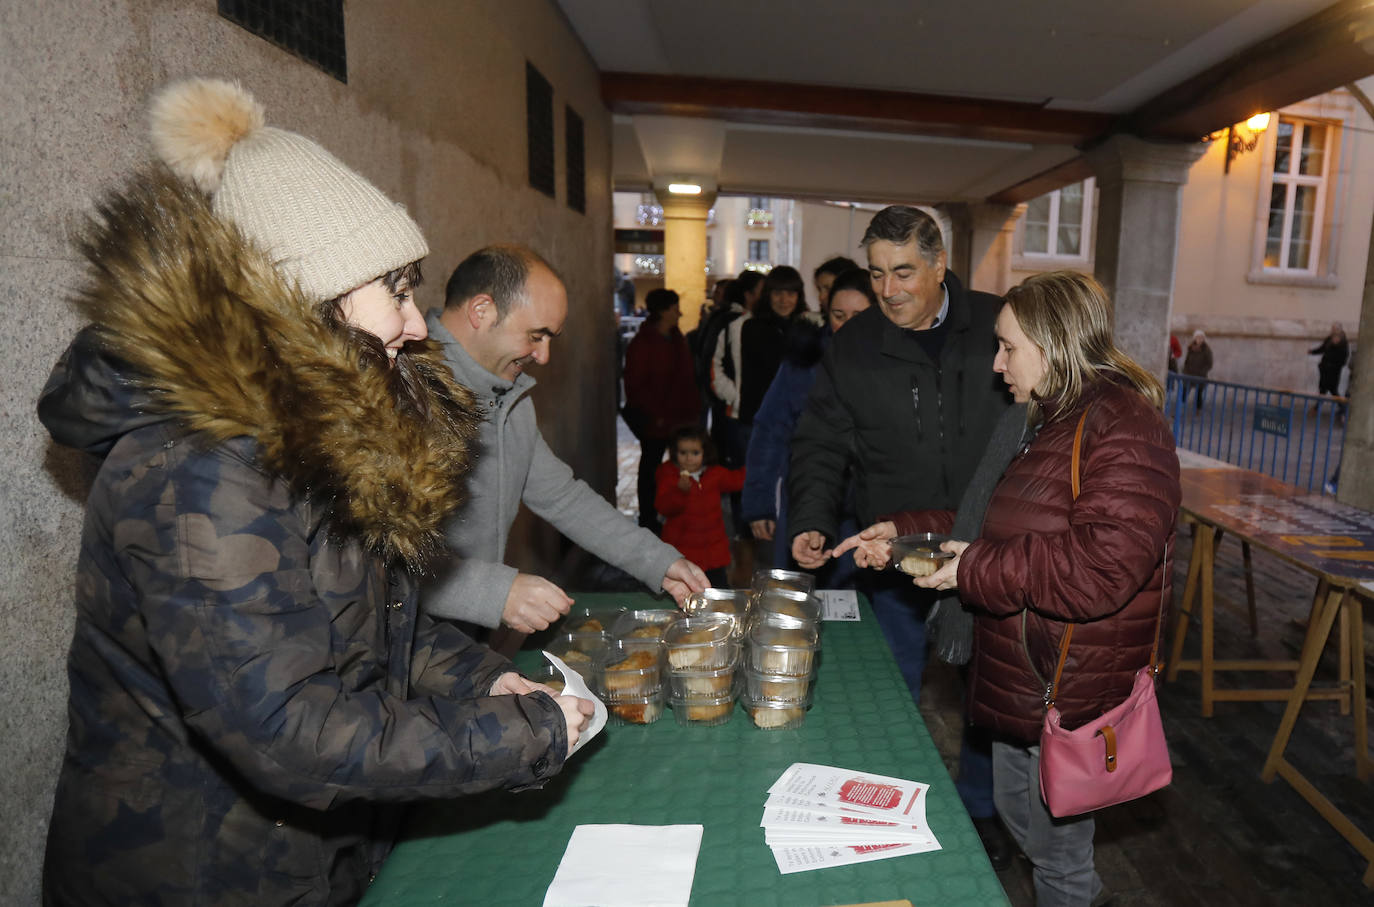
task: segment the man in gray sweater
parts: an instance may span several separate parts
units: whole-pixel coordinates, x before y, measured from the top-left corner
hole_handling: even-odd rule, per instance
[[[524,372],[529,363],[546,364],[552,340],[560,334],[567,314],[567,293],[555,270],[534,251],[518,246],[492,246],[475,252],[460,263],[447,284],[444,311],[426,314],[430,336],[442,344],[447,362],[458,380],[472,390],[484,414],[473,469],[468,479],[468,502],[445,529],[454,558],[422,588],[421,605],[430,613],[493,628],[502,623],[525,634],[543,629],[568,611],[573,601],[560,587],[542,577],[520,573],[502,562],[509,530],[521,502],[583,548],[641,580],[652,589],[666,589],[680,604],[689,592],[703,590],[708,583],[702,570],[647,530],[637,527],[582,481],[548,447],[538,429],[530,393],[536,381]]]

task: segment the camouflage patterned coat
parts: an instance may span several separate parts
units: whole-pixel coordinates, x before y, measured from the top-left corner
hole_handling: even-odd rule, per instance
[[[155,173],[108,201],[83,245],[92,276],[80,299],[93,323],[68,350],[45,387],[39,415],[57,440],[104,457],[88,503],[76,581],[77,623],[69,660],[69,736],[50,825],[44,899],[57,904],[331,904],[355,902],[391,846],[401,803],[538,784],[560,769],[567,746],[565,721],[552,697],[484,695],[510,664],[450,626],[419,615],[411,572],[441,540],[442,519],[457,503],[472,425],[469,394],[452,381],[432,348],[414,354],[432,412],[423,421],[398,412],[388,392],[386,364],[361,365],[357,347],[319,325],[308,305],[192,192]]]

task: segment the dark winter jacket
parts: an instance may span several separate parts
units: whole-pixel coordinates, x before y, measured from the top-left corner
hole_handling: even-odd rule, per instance
[[[1343,336],[1339,341],[1333,341],[1329,335],[1317,347],[1310,350],[1308,354],[1320,354],[1321,358],[1318,363],[1319,373],[1324,377],[1330,379],[1327,383],[1334,385],[1338,382],[1339,375],[1349,358],[1349,341]]]
[[[1003,300],[989,294],[964,290],[954,273],[946,271],[945,285],[949,294],[948,330],[938,362],[932,361],[912,332],[895,326],[877,305],[855,316],[834,338],[822,359],[808,402],[793,436],[788,487],[792,536],[815,529],[834,542],[846,488],[846,466],[854,466],[857,512],[861,527],[873,523],[877,514],[902,510],[955,508],[998,419],[1010,400],[1002,381],[991,369],[996,349],[994,324]]]
[[[1076,408],[1042,427],[1024,453],[1010,463],[988,505],[981,536],[963,552],[958,569],[959,596],[976,610],[974,655],[968,680],[969,719],[974,723],[1028,743],[1037,740],[1044,712],[1043,695],[1056,663],[1059,643],[1067,622],[1076,624],[1057,700],[1066,727],[1077,727],[1126,699],[1137,670],[1149,662],[1163,595],[1168,596],[1166,549],[1170,554],[1181,497],[1178,462],[1169,425],[1144,397],[1124,383],[1106,377],[1089,386]],[[1075,430],[1084,408],[1089,407],[1082,440],[1079,497],[1073,500],[1070,463]]]
[[[731,560],[730,549],[723,518],[721,495],[739,491],[744,484],[745,470],[711,466],[706,468],[699,479],[692,480],[690,489],[684,493],[678,486],[680,471],[675,463],[666,461],[657,469],[655,508],[665,519],[661,535],[664,542],[673,546],[687,558],[705,570],[728,566]]]
[[[746,462],[747,475],[741,498],[742,516],[747,521],[778,519],[777,500],[778,483],[786,481],[791,440],[797,422],[806,404],[820,358],[831,337],[830,328],[815,325],[808,319],[801,319],[794,323],[787,337],[788,351],[759,407],[754,416],[753,429],[750,434]]]
[[[695,379],[692,358],[685,339],[676,327],[666,337],[659,332],[652,321],[645,321],[627,347],[624,374],[627,412],[639,421],[640,436],[660,440],[666,439],[678,426],[698,424],[701,416],[701,402]]]
[[[750,425],[787,351],[789,330],[805,315],[799,304],[789,317],[781,317],[765,304],[750,318],[741,323],[740,337],[741,347],[741,373],[739,383],[739,401],[737,418],[745,425]]]
[[[452,627],[419,615],[411,574],[440,543],[444,518],[458,504],[474,418],[470,395],[452,380],[433,344],[413,352],[430,415],[419,419],[393,404],[385,362],[362,364],[354,343],[316,320],[311,303],[278,278],[270,261],[212,215],[207,201],[165,175],[153,174],[107,203],[84,248],[91,275],[81,301],[92,322],[58,364],[40,400],[40,416],[56,440],[103,457],[90,495],[77,568],[75,633],[69,657],[69,733],[50,826],[44,874],[45,900],[55,904],[341,904],[355,902],[390,848],[403,802],[538,784],[560,769],[567,746],[565,721],[552,697],[486,695],[510,664]]]
[[[1182,370],[1183,375],[1206,379],[1214,365],[1213,353],[1209,345],[1204,341],[1200,346],[1195,347],[1190,343],[1187,349]]]

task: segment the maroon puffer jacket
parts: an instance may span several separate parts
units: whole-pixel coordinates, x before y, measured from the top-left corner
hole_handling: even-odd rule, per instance
[[[981,537],[964,551],[958,569],[959,594],[965,603],[987,609],[976,616],[974,655],[969,678],[969,721],[1026,742],[1038,740],[1046,681],[1052,676],[1067,620],[1077,623],[1056,702],[1067,728],[1078,727],[1127,698],[1136,670],[1148,663],[1156,630],[1166,549],[1170,558],[1181,496],[1178,461],[1171,432],[1162,414],[1130,386],[1105,377],[1087,388],[1077,408],[1042,428],[1026,451],[1009,465],[990,500]],[[1081,448],[1080,497],[1072,499],[1070,462],[1075,431],[1084,407],[1089,407]]]

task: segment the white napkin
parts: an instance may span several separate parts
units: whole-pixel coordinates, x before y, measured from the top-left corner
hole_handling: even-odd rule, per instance
[[[588,689],[582,677],[556,656],[544,651],[544,655],[564,677],[565,684],[564,693],[593,701],[594,705],[594,713],[587,728],[583,731],[569,753],[569,758],[600,732],[607,723],[608,713],[605,704]]]
[[[582,825],[575,828],[542,907],[686,907],[689,901],[703,829],[702,825],[639,826],[632,825]]]

